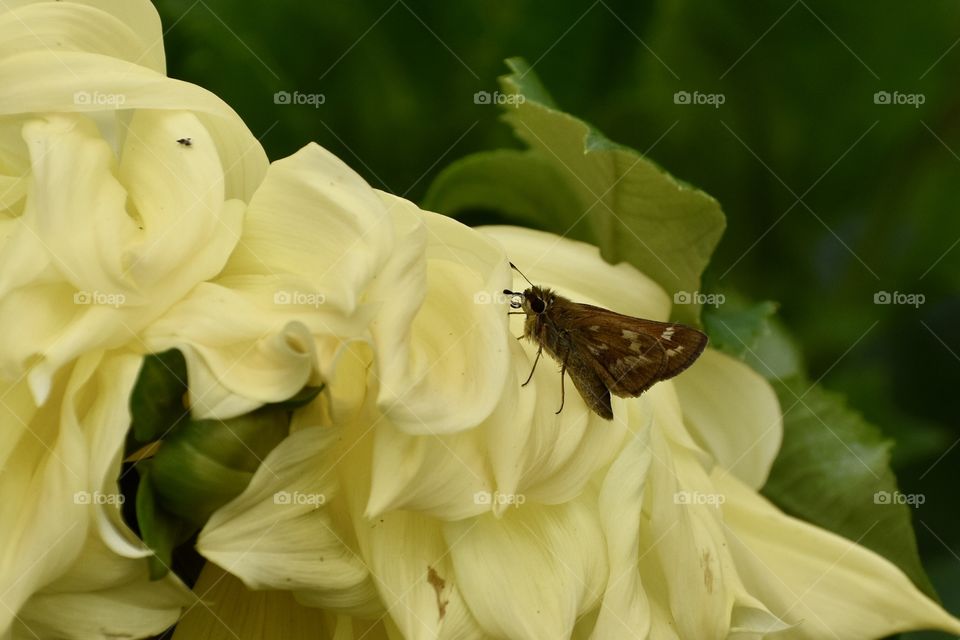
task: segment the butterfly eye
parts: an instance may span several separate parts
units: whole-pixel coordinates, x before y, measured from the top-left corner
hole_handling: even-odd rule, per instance
[[[530,297],[529,300],[530,306],[533,311],[538,314],[543,313],[545,309],[545,304],[540,298],[534,297]]]

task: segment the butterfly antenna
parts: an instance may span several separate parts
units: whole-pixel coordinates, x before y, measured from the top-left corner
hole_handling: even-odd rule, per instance
[[[509,264],[512,269],[513,269],[519,273],[523,279],[527,281],[531,286],[531,287],[535,286],[511,261]]]

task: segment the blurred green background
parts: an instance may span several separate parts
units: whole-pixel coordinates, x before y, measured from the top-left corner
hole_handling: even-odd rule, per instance
[[[813,379],[849,396],[850,403],[897,441],[893,463],[903,491],[926,496],[914,516],[921,556],[947,608],[960,613],[960,527],[956,495],[960,429],[953,396],[960,382],[960,136],[960,2],[741,1],[733,3],[619,1],[552,2],[464,0],[455,4],[411,0],[241,3],[224,0],[155,0],[164,22],[169,75],[206,86],[232,105],[261,139],[271,159],[283,158],[312,139],[335,152],[376,187],[418,200],[447,163],[475,151],[518,146],[493,105],[474,102],[476,91],[495,91],[507,57],[524,56],[563,109],[594,124],[611,139],[646,153],[670,172],[719,199],[729,226],[707,274],[707,287],[780,302],[780,314],[800,341]],[[923,304],[876,304],[877,293],[923,294]],[[723,104],[677,104],[676,91],[692,97],[721,94]],[[307,104],[277,104],[276,92],[298,93]]]

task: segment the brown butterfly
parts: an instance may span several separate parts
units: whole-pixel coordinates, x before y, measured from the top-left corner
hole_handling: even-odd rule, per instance
[[[671,378],[688,368],[705,349],[708,339],[703,332],[682,324],[660,322],[623,315],[600,307],[571,301],[546,288],[533,285],[511,262],[511,266],[532,286],[521,293],[504,289],[504,294],[513,296],[510,306],[526,316],[523,336],[538,345],[536,359],[524,386],[529,383],[544,350],[561,365],[561,412],[564,404],[564,374],[569,372],[575,386],[588,406],[604,419],[612,420],[611,393],[621,397],[637,397],[657,382]]]

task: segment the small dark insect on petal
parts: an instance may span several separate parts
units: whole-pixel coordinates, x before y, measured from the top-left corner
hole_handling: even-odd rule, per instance
[[[189,147],[192,146],[192,138],[186,137],[177,140],[177,143],[183,146]]]

